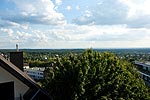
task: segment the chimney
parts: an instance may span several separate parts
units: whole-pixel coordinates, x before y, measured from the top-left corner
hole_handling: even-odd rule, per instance
[[[16,44],[16,52],[19,52],[18,44]]]
[[[10,52],[10,62],[11,62],[21,70],[24,71],[23,68],[23,52],[19,51],[18,46],[18,44],[16,44],[16,51],[14,52]]]

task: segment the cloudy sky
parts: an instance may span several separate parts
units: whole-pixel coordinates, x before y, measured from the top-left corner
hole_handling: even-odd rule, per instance
[[[15,45],[18,44],[20,48],[33,48],[31,49],[39,48],[43,49],[45,48],[49,49],[54,48],[91,48],[89,47],[96,48],[133,48],[150,47],[150,0],[0,0],[0,49],[8,48],[7,49],[15,48]]]

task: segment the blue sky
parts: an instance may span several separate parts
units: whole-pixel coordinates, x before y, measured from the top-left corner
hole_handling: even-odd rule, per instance
[[[18,43],[20,48],[33,48],[31,49],[39,48],[43,49],[45,48],[49,49],[54,48],[98,48],[133,48],[150,47],[149,42],[150,44],[150,13],[149,8],[150,0],[0,0],[0,49],[11,49],[16,47],[14,46]]]

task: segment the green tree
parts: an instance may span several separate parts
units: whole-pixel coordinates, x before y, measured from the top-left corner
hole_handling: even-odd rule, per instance
[[[133,99],[142,100],[150,100],[150,97],[147,89],[139,74],[134,70],[132,65],[130,63],[121,60],[112,54],[107,52],[103,53],[95,52],[91,50],[86,50],[83,54],[79,55],[75,55],[71,54],[67,57],[58,58],[56,62],[55,61],[55,66],[51,72],[51,78],[43,82],[43,87],[51,94],[54,99],[55,100],[135,100]]]

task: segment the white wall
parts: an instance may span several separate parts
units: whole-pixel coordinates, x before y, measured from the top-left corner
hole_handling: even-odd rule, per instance
[[[147,67],[149,72],[150,70],[150,66],[146,65],[143,65],[143,69],[146,70],[147,70]]]
[[[15,77],[4,69],[0,66],[0,83],[9,82],[14,81],[14,88],[15,94],[15,98],[20,97],[20,93],[22,96],[26,93],[25,92],[30,88],[27,86]]]
[[[39,68],[27,68],[29,69],[24,69],[24,72],[28,74],[31,78],[39,80],[37,79],[44,79],[44,74],[43,70],[39,70]]]

